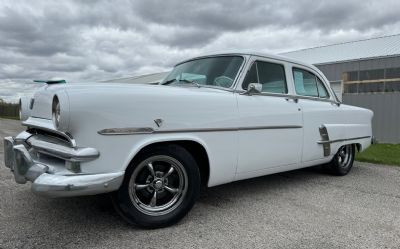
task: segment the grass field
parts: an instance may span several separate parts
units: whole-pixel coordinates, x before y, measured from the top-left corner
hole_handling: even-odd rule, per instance
[[[390,165],[395,165],[400,166],[400,144],[376,144],[372,145],[366,150],[360,153],[356,153],[356,160],[358,161],[374,163]]]

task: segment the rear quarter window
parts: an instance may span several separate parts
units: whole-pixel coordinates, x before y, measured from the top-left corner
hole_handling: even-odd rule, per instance
[[[295,88],[297,94],[302,96],[306,96],[324,98],[329,98],[329,95],[327,90],[325,86],[321,80],[314,74],[306,70],[298,68],[293,68],[293,76]]]

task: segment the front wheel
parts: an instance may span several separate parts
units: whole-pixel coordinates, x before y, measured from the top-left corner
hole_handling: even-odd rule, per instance
[[[156,228],[168,226],[177,222],[187,214],[194,204],[200,193],[200,176],[199,169],[196,162],[190,153],[181,146],[172,144],[168,145],[153,147],[141,153],[135,158],[127,169],[124,181],[120,189],[112,195],[113,202],[116,209],[127,221],[136,225],[146,228]]]
[[[331,173],[335,175],[342,176],[343,176],[349,173],[353,165],[354,160],[355,156],[355,146],[351,144],[347,145],[345,145],[339,148],[338,152],[336,153],[331,162],[327,164],[327,166]]]

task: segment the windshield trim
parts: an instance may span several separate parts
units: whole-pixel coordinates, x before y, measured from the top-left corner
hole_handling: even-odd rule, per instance
[[[235,57],[233,56],[241,57],[243,60],[233,81],[230,87],[225,87],[209,85],[200,85],[200,87],[206,87],[220,89],[225,89],[223,90],[230,89],[234,89],[236,85],[237,81],[240,77],[242,71],[247,62],[247,57],[242,54],[220,54],[216,55],[210,55],[197,57],[193,58],[180,62],[174,66],[174,68],[177,66],[191,61],[203,59],[221,57]],[[158,84],[160,85],[164,85],[162,81]],[[168,74],[165,78],[166,78],[170,75]],[[173,85],[169,85],[167,86],[171,86]]]

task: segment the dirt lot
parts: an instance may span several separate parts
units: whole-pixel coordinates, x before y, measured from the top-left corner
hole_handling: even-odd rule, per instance
[[[362,163],[356,163],[351,173],[344,177],[333,177],[314,170],[301,170],[284,173],[233,183],[209,189],[203,193],[200,199],[188,216],[175,226],[157,230],[142,230],[128,225],[114,212],[107,195],[64,199],[48,199],[31,194],[29,184],[19,185],[14,182],[13,175],[4,167],[2,141],[0,144],[0,248],[177,248],[400,248],[400,168]],[[0,119],[0,139],[23,129],[17,121]]]

